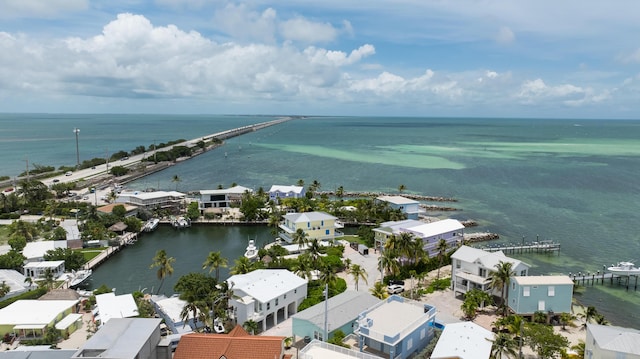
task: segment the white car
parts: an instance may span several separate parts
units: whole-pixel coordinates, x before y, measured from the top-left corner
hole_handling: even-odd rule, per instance
[[[65,174],[65,176],[71,176],[72,174],[72,172],[71,171],[67,171]]]
[[[404,291],[404,287],[401,285],[396,284],[392,284],[387,287],[387,292],[390,294],[398,294],[403,292]]]

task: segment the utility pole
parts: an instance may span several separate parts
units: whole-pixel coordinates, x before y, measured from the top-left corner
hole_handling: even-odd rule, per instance
[[[325,296],[324,325],[324,338],[323,338],[325,342],[328,342],[328,333],[327,329],[328,319],[328,283],[326,283],[324,292]]]
[[[80,165],[79,156],[79,147],[78,138],[80,130],[79,128],[74,128],[73,132],[75,133],[76,141],[76,146],[77,164],[76,169],[79,169]]]

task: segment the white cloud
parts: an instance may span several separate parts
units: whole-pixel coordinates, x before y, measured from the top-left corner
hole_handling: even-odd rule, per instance
[[[638,48],[638,49],[630,53],[625,55],[619,56],[619,60],[624,63],[640,63],[640,48]]]
[[[270,43],[274,43],[276,38],[276,28],[277,12],[272,8],[268,8],[260,12],[252,10],[244,4],[239,5],[229,4],[226,7],[216,12],[214,17],[213,24],[216,28],[226,33],[232,38],[236,40],[256,41]]]
[[[297,17],[283,22],[279,24],[280,33],[285,40],[299,41],[305,43],[327,43],[333,41],[338,36],[338,32],[330,23],[325,23],[313,22],[301,17]]]
[[[375,49],[371,44],[366,44],[357,49],[352,50],[348,56],[345,52],[339,51],[327,50],[322,48],[310,47],[304,50],[304,52],[308,57],[309,61],[314,64],[331,65],[339,66],[350,65],[359,61],[363,58],[375,54]]]
[[[30,17],[37,18],[42,17],[47,18],[66,14],[70,12],[76,12],[88,9],[89,5],[87,0],[0,0],[0,18],[17,17]]]
[[[515,36],[514,32],[508,27],[504,26],[499,29],[499,30],[495,38],[498,43],[505,44],[509,44],[515,41]]]

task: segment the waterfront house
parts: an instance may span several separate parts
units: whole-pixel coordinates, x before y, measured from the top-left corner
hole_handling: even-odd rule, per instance
[[[629,359],[640,359],[640,330],[615,326],[587,323],[587,331],[585,345],[585,359],[616,359],[620,358]]]
[[[272,185],[269,191],[269,199],[275,202],[275,203],[279,203],[280,199],[289,198],[301,198],[305,197],[306,193],[304,186],[298,186],[290,185],[292,186],[278,185]]]
[[[409,233],[414,237],[422,240],[425,252],[431,257],[437,256],[438,252],[437,248],[438,244],[441,239],[445,240],[448,249],[456,248],[459,243],[461,243],[464,237],[464,225],[457,220],[453,219],[446,219],[428,223],[411,219],[397,221],[390,221],[381,223],[379,227],[373,229],[375,245],[376,248],[383,248],[387,241],[392,237],[401,235],[403,233]]]
[[[565,275],[557,275],[555,276],[518,276],[512,277],[510,283],[508,291],[508,306],[512,312],[521,316],[528,316],[533,317],[535,312],[544,312],[551,319],[555,314],[566,313],[571,313],[572,306],[573,288],[574,284],[571,278]]]
[[[50,327],[54,326],[72,313],[76,313],[79,304],[79,300],[18,300],[4,308],[0,309],[0,334],[15,332],[21,338],[25,339],[42,337]]]
[[[391,208],[396,210],[400,210],[406,217],[406,219],[410,219],[417,220],[421,214],[426,212],[420,208],[420,204],[418,201],[401,196],[386,196],[380,196],[375,199],[375,203],[386,203]]]
[[[199,190],[198,207],[202,214],[203,214],[217,208],[228,208],[241,203],[242,197],[246,192],[253,193],[252,189],[241,186],[235,186],[227,189],[205,190]]]
[[[366,292],[352,291],[348,290],[328,299],[326,306],[327,311],[326,314],[328,336],[329,340],[337,330],[340,330],[346,335],[353,333],[359,314],[378,303],[379,299]],[[302,338],[317,339],[324,342],[325,301],[323,301],[292,316],[292,334],[296,337]]]
[[[96,295],[96,306],[97,312],[94,316],[94,321],[100,321],[100,327],[115,318],[127,318],[139,316],[137,305],[132,294],[129,293],[116,296],[113,292]]]
[[[313,340],[301,349],[297,355],[297,359],[334,359],[338,358],[345,359],[349,358],[368,359],[380,359],[380,356],[358,351],[317,340]]]
[[[297,312],[297,308],[306,297],[307,293],[307,281],[286,269],[260,269],[244,274],[236,274],[226,280],[235,295],[229,301],[229,305],[233,310],[235,318],[238,324],[242,324],[248,320],[252,320],[257,323],[263,331],[278,324]]]
[[[473,322],[458,322],[460,323],[447,324],[444,329],[430,357],[433,359],[489,359],[491,355],[492,342],[494,338],[494,334],[490,331]]]
[[[151,295],[151,301],[157,314],[162,318],[170,331],[176,334],[193,332],[196,328],[192,310],[189,312],[186,318],[183,318],[182,311],[187,302],[181,299],[176,295],[170,297]]]
[[[123,191],[117,195],[116,204],[127,204],[151,210],[162,209],[177,210],[186,204],[186,195],[183,193],[175,191],[158,191],[150,192],[128,191]]]
[[[324,212],[318,212],[290,213],[283,216],[283,220],[278,227],[282,230],[279,234],[282,239],[289,243],[293,242],[294,235],[298,229],[302,229],[307,236],[307,240],[311,241],[315,239],[319,241],[332,241],[339,237],[343,236],[343,233],[337,230],[344,227],[337,218]]]
[[[44,278],[48,270],[51,273],[54,279],[60,277],[65,271],[65,263],[63,259],[58,261],[48,261],[30,262],[26,263],[23,267],[23,271],[25,275],[33,280],[39,280]]]
[[[22,253],[26,258],[25,262],[37,262],[44,261],[44,256],[48,250],[54,250],[58,248],[67,248],[67,240],[60,240],[50,241],[46,241],[40,241],[28,242],[24,248],[23,247]]]
[[[285,357],[284,336],[261,336],[251,335],[244,330],[241,326],[237,325],[227,334],[216,334],[194,333],[186,334],[182,336],[174,354],[172,359],[217,359],[222,358],[233,359],[237,358],[266,359],[282,359]]]
[[[86,343],[70,358],[73,359],[79,358],[88,359],[171,359],[171,352],[165,347],[158,346],[161,338],[160,327],[161,319],[155,318],[115,318],[110,320],[88,339]]]
[[[436,308],[429,305],[396,295],[393,295],[366,310],[359,315],[355,332],[360,338],[359,347],[361,351],[366,350],[385,357],[402,359],[410,357],[414,353],[418,352],[428,345],[434,335]]]
[[[9,269],[0,269],[0,283],[3,283],[10,287],[10,291],[4,296],[0,298],[7,299],[18,295],[25,292],[30,289],[30,286],[25,282],[26,276],[19,272],[15,270]],[[37,285],[33,282],[32,286],[36,287]]]
[[[491,277],[491,273],[496,271],[496,266],[501,262],[511,262],[515,276],[527,276],[531,266],[528,264],[519,260],[508,257],[501,251],[495,252],[490,252],[463,245],[451,255],[452,265],[452,273],[451,284],[454,295],[463,295],[468,291],[474,289],[479,289],[483,291],[497,296],[501,295],[501,288],[490,288]]]

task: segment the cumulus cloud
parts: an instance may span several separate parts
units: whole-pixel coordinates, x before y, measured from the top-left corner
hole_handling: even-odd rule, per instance
[[[213,23],[214,27],[226,33],[232,38],[239,40],[254,41],[270,43],[274,43],[276,39],[276,33],[277,23],[276,25],[277,12],[272,8],[268,8],[260,12],[251,9],[244,4],[237,5],[233,4],[227,4],[227,6],[215,13]]]
[[[297,17],[283,22],[279,25],[280,33],[285,40],[299,41],[305,43],[327,43],[332,41],[337,37],[338,31],[331,24],[314,22],[302,17]]]
[[[320,64],[327,65],[332,64],[336,66],[340,66],[349,65],[359,61],[365,57],[375,54],[375,49],[371,44],[366,44],[357,49],[352,50],[348,56],[345,52],[313,47],[309,47],[303,51],[308,57],[309,61],[314,64]]]
[[[546,85],[541,78],[523,83],[517,96],[526,103],[532,104],[543,100],[548,101],[552,101],[556,100],[565,105],[575,107],[590,104],[599,103],[608,100],[612,98],[612,91],[605,89],[597,91],[590,87],[581,87],[570,84],[565,84],[553,86]]]
[[[0,0],[0,18],[19,17],[45,18],[67,13],[85,10],[89,7],[88,0],[4,0]]]

